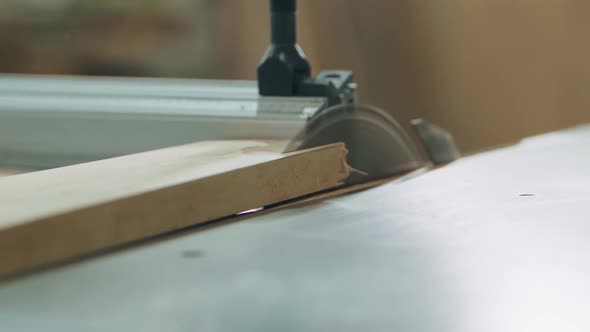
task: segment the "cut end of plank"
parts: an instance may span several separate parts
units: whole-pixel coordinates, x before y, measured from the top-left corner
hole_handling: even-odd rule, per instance
[[[275,204],[342,185],[350,175],[351,169],[346,162],[347,151],[344,144],[338,143],[285,154],[277,152],[281,144],[260,141],[216,141],[204,142],[39,172],[0,178],[0,277],[10,276],[54,264],[75,259],[187,227],[200,224],[253,209]]]
[[[317,154],[318,160],[315,162],[330,162],[333,160],[340,160],[339,167],[336,167],[333,171],[336,177],[341,178],[339,184],[343,185],[355,170],[347,163],[348,150],[344,143],[335,143],[327,145],[311,148],[303,151],[312,154]],[[294,151],[296,152],[283,153],[287,158],[302,152],[302,151]]]

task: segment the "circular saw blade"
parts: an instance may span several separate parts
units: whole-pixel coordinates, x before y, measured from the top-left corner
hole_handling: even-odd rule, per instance
[[[294,138],[289,146],[289,150],[299,150],[339,142],[345,143],[349,151],[347,159],[350,166],[360,171],[358,174],[353,174],[346,184],[352,184],[386,177],[416,169],[426,165],[426,162],[422,159],[414,142],[401,126],[390,115],[379,109],[371,106],[349,104],[351,105],[338,105],[321,111],[310,119],[303,130]]]

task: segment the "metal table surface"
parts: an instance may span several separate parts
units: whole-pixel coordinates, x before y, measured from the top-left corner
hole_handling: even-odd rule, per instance
[[[205,230],[193,230],[165,240],[58,268],[0,284],[0,331],[440,331],[590,331],[590,202],[590,127],[582,127],[528,139],[518,145],[475,155],[401,183],[392,183],[367,191],[296,208],[292,208]]]

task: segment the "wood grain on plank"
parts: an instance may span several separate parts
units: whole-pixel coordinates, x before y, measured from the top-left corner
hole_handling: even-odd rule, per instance
[[[0,179],[0,276],[14,274],[178,229],[294,198],[340,185],[349,175],[350,170],[346,162],[346,148],[342,143],[286,154],[278,152],[284,144],[259,141],[216,141],[199,143],[84,164],[15,176]]]

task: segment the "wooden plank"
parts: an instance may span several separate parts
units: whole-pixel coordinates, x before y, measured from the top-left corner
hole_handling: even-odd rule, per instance
[[[346,149],[342,143],[286,154],[278,152],[284,144],[258,141],[218,141],[199,143],[84,164],[15,176],[0,179],[0,274],[5,276],[88,254],[148,237],[287,200],[340,185],[348,176],[350,171],[346,161]]]

